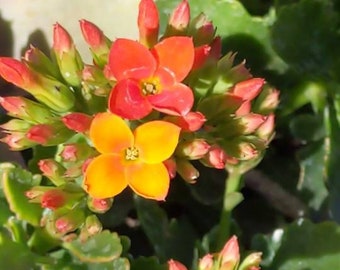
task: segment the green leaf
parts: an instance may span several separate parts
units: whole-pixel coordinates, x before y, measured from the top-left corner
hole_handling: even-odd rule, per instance
[[[320,140],[320,139],[324,138],[326,134],[324,126],[323,120],[319,115],[305,114],[300,114],[291,119],[290,124],[290,128],[294,137],[301,140],[305,142],[314,141]]]
[[[325,184],[326,176],[324,172],[326,157],[327,154],[326,149],[327,145],[325,140],[321,140],[310,144],[301,149],[298,153],[298,158],[300,161],[300,177],[298,187],[301,193],[302,197],[309,207],[315,210],[319,210],[328,195],[328,191]]]
[[[12,214],[7,203],[4,199],[1,198],[0,201],[0,226],[4,224]]]
[[[109,262],[114,260],[119,257],[122,251],[122,247],[118,235],[107,230],[92,236],[85,240],[78,238],[72,241],[63,243],[63,247],[70,251],[70,252],[80,260],[86,262]]]
[[[187,220],[186,218],[173,219],[169,221],[164,210],[161,209],[155,201],[147,200],[137,197],[135,201],[138,217],[147,236],[153,245],[156,254],[162,262],[172,258],[187,264],[191,263],[193,256],[193,249],[196,238],[195,230]]]
[[[340,125],[337,119],[337,114],[336,107],[333,103],[329,103],[325,111],[325,119],[327,130],[328,136],[326,139],[326,151],[325,173],[327,182],[329,189],[329,205],[332,218],[336,221],[340,223],[340,207],[339,209],[340,201],[340,172],[339,168],[340,152]]]
[[[4,193],[9,204],[10,210],[15,213],[18,218],[26,221],[31,224],[35,226],[39,225],[42,213],[42,209],[40,205],[36,204],[30,203],[28,199],[25,195],[25,192],[40,182],[40,177],[37,175],[33,175],[29,172],[14,165],[9,163],[2,163],[0,167],[1,185]]]
[[[144,269],[151,270],[168,270],[168,269],[167,265],[161,265],[156,257],[144,258],[146,257],[138,257],[138,258],[132,261],[131,264],[131,270],[140,270]]]
[[[334,10],[331,2],[326,0],[303,0],[290,5],[285,5],[278,10],[277,19],[272,28],[272,39],[274,48],[285,61],[301,74],[311,75],[332,76],[332,69],[336,67],[339,57],[338,49],[340,44],[340,40],[338,34],[338,16]]]
[[[265,237],[257,236],[253,242],[252,248],[264,252],[265,263],[269,262],[264,269],[277,270],[322,270],[339,269],[340,245],[340,228],[336,223],[330,222],[326,222],[318,224],[314,224],[307,220],[301,220],[290,225],[283,230],[278,230],[274,232],[272,236]],[[270,257],[273,259],[270,264]]]
[[[18,243],[13,242],[5,236],[0,234],[0,269],[8,269],[23,270],[32,269],[35,265],[35,257],[33,253],[24,244]]]

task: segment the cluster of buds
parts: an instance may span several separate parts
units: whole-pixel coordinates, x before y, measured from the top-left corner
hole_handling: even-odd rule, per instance
[[[219,253],[211,254],[207,254],[199,260],[198,266],[198,270],[260,270],[260,265],[262,253],[258,252],[251,253],[244,258],[242,262],[240,260],[240,254],[238,242],[236,236],[232,236],[227,242],[223,248]],[[168,270],[187,270],[187,268],[181,263],[177,261],[173,260],[168,260]]]
[[[27,50],[21,61],[6,57],[0,57],[0,74],[4,79],[28,92],[32,98],[8,96],[0,98],[0,105],[14,118],[1,126],[5,135],[0,141],[7,143],[12,150],[21,150],[39,145],[46,146],[58,146],[55,154],[49,159],[41,160],[38,165],[42,172],[57,188],[41,194],[32,200],[41,202],[42,206],[56,211],[60,209],[63,218],[57,222],[64,233],[71,230],[64,224],[69,214],[64,212],[66,202],[71,200],[62,187],[71,184],[80,185],[89,196],[88,205],[91,210],[100,213],[109,210],[113,198],[128,186],[140,196],[163,201],[168,193],[170,179],[178,173],[186,182],[194,183],[199,176],[199,172],[190,161],[197,160],[206,166],[221,169],[237,166],[246,171],[258,163],[274,134],[274,111],[278,103],[278,91],[269,86],[263,78],[253,78],[243,62],[234,66],[235,54],[229,53],[221,58],[221,39],[211,21],[202,13],[192,19],[188,2],[184,0],[171,12],[164,35],[160,35],[158,10],[153,0],[140,0],[138,17],[139,41],[119,38],[112,41],[94,24],[85,20],[80,21],[81,32],[91,51],[93,59],[91,64],[84,63],[69,33],[59,24],[54,25],[52,56],[48,57],[37,48],[32,47]]]

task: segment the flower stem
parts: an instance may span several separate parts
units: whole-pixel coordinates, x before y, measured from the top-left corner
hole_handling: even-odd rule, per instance
[[[238,192],[241,186],[241,177],[242,175],[237,168],[229,169],[229,173],[226,179],[226,183],[223,201],[223,206],[221,214],[217,237],[217,243],[216,250],[220,250],[223,246],[226,241],[230,236],[230,230],[232,218],[231,214],[233,209],[243,200],[242,194]]]

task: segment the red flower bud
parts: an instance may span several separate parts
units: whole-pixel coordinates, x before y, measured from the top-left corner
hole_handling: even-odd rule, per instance
[[[168,24],[168,28],[166,31],[168,35],[177,35],[185,31],[189,24],[190,20],[190,8],[187,0],[182,0],[179,4],[173,11],[170,16]]]
[[[170,178],[171,179],[173,179],[176,175],[176,161],[172,158],[165,160],[163,163],[166,167],[168,171]]]
[[[79,113],[75,112],[62,117],[62,120],[66,127],[70,129],[71,130],[78,132],[87,132],[89,129],[92,121],[92,117],[83,113]]]
[[[59,24],[55,22],[54,26],[53,37],[53,50],[60,56],[58,57],[62,57],[63,53],[68,52],[74,49],[74,45],[73,40],[69,33]]]
[[[20,151],[31,147],[35,145],[35,143],[30,140],[26,138],[26,133],[24,132],[11,132],[11,133],[0,139],[1,142],[5,143],[9,146],[11,150],[16,151]]]
[[[0,57],[0,76],[4,78],[7,81],[17,86],[26,90],[32,87],[36,84],[34,76],[28,67],[23,63],[15,59],[8,57]]]
[[[214,261],[213,260],[213,256],[214,255],[209,254],[205,255],[202,259],[200,259],[198,267],[199,270],[212,270],[213,268]]]
[[[178,146],[176,150],[176,154],[183,156],[189,159],[194,160],[199,159],[206,155],[210,148],[210,145],[203,139],[195,139],[191,141],[185,141]]]
[[[57,189],[52,189],[47,191],[42,195],[41,200],[41,206],[44,208],[48,208],[54,210],[63,206],[64,204],[65,206],[66,198],[66,193],[61,190],[56,188]]]
[[[187,268],[181,263],[177,261],[171,259],[171,260],[168,261],[168,270],[187,270]]]
[[[159,16],[158,12],[157,7],[153,0],[141,0],[139,6],[138,20],[139,36],[139,42],[148,47],[152,47],[156,44],[158,39],[159,23]]]
[[[228,158],[228,156],[222,148],[216,145],[214,145],[210,147],[209,151],[201,160],[204,165],[218,169],[224,169]]]
[[[251,78],[253,79],[248,79],[248,80],[237,83],[231,91],[234,95],[241,97],[244,100],[253,100],[260,92],[264,84],[265,80],[261,78]]]
[[[242,116],[250,113],[251,111],[251,101],[247,100],[243,102],[240,107],[236,110],[235,115],[238,116]]]
[[[92,212],[99,213],[104,213],[108,211],[111,207],[113,202],[113,199],[111,198],[104,199],[100,199],[89,197],[88,198],[87,205]]]
[[[220,36],[216,36],[210,44],[211,49],[210,53],[210,57],[216,60],[220,59],[221,55],[222,47],[222,41]]]
[[[52,159],[43,159],[38,162],[39,169],[42,171],[43,175],[44,175],[50,179],[56,186],[58,186],[65,183],[65,181],[63,177],[64,174],[66,169],[59,163],[56,161]]]
[[[0,105],[7,111],[10,116],[16,117],[30,122],[41,123],[45,123],[49,121],[53,116],[49,109],[38,103],[30,100],[26,98],[17,96],[11,96],[7,97],[0,97]]]
[[[95,51],[101,47],[107,47],[106,42],[106,38],[103,33],[101,29],[100,29],[94,24],[93,23],[83,19],[78,22],[80,22],[80,26],[83,36],[85,40],[91,48]]]
[[[236,236],[232,236],[225,245],[220,253],[221,262],[221,266],[224,270],[223,266],[227,265],[229,266],[230,264],[230,268],[226,268],[231,270],[235,268],[235,266],[239,263],[240,257],[238,241]]]
[[[257,129],[256,134],[258,136],[262,139],[270,141],[273,134],[274,134],[275,120],[275,116],[274,114],[270,114],[266,119],[262,125]]]
[[[163,119],[166,121],[171,122],[181,127],[182,131],[193,132],[198,130],[202,127],[206,120],[205,116],[200,112],[190,112],[183,116],[167,116]]]
[[[53,127],[47,124],[37,124],[39,125],[32,126],[29,130],[26,135],[27,138],[32,141],[43,145],[47,143],[54,134],[54,132]]]
[[[207,45],[201,45],[203,46],[195,47],[195,56],[193,65],[192,69],[198,69],[202,67],[206,62],[210,55],[211,47]]]

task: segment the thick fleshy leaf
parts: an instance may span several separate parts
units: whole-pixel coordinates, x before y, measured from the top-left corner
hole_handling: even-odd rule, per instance
[[[148,49],[141,44],[135,41],[127,39],[117,39],[112,45],[110,50],[109,59],[109,64],[110,70],[118,81],[119,80],[129,78],[142,79],[151,76],[155,70],[157,64],[155,59]]]
[[[177,145],[179,139],[180,129],[177,125],[168,122],[162,121],[152,121],[144,124],[136,128],[134,132],[135,136],[135,145],[139,150],[140,159],[145,162],[152,164],[159,163],[169,158],[173,153]]]
[[[164,200],[168,192],[170,179],[168,172],[165,166],[161,163],[157,164],[136,163],[126,167],[126,176],[129,182],[129,186],[132,188],[135,193],[145,198],[153,199],[158,200]]]
[[[100,199],[112,197],[120,193],[125,189],[127,185],[127,181],[124,172],[124,167],[120,156],[109,154],[105,154],[97,157],[92,161],[87,168],[85,173],[85,177],[84,186],[86,190],[92,197]]]
[[[180,83],[175,85],[170,88],[164,89],[160,94],[148,96],[148,99],[154,108],[159,111],[167,114],[174,115],[180,115],[184,116],[190,111],[193,105],[194,99],[193,93],[191,89],[187,86]]]
[[[139,85],[136,81],[132,80],[122,80],[122,81],[117,83],[117,84],[111,92],[109,99],[109,110],[114,113],[124,118],[131,120],[135,120],[140,119],[148,115],[152,111],[152,107],[148,100],[141,94],[141,90]]]
[[[104,153],[111,153],[120,154],[124,149],[133,145],[133,135],[130,129],[123,119],[114,114],[110,113],[100,113],[95,116],[92,122],[90,129],[90,137],[95,147],[99,152]]]
[[[192,38],[181,36],[176,36],[167,38],[156,44],[152,52],[153,52],[158,60],[160,66],[168,69],[174,72],[176,78],[179,83],[187,76],[191,69],[194,61],[194,57],[195,53]]]

